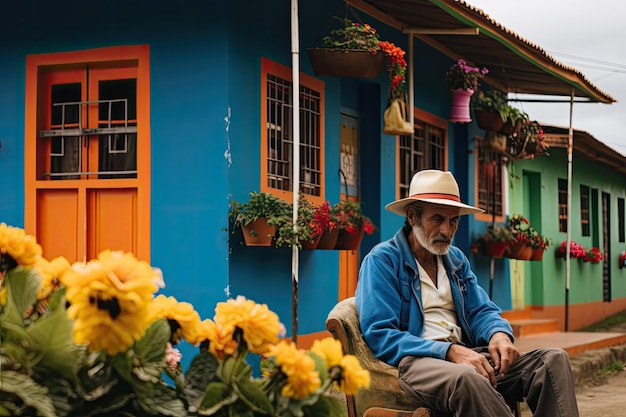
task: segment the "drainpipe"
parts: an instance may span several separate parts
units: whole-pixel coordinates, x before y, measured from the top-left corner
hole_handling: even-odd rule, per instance
[[[292,72],[292,122],[293,130],[292,134],[293,140],[292,188],[293,194],[293,225],[294,231],[297,227],[298,205],[300,178],[300,121],[299,114],[300,110],[299,99],[299,39],[298,16],[298,0],[291,0],[291,38]],[[297,343],[298,328],[298,283],[299,253],[297,245],[293,244],[292,247],[292,340],[294,344]]]
[[[571,262],[570,252],[571,244],[571,223],[572,185],[573,144],[573,127],[572,123],[573,113],[574,91],[572,89],[570,100],[569,128],[568,137],[568,144],[567,151],[568,165],[567,202],[567,235],[565,259],[566,263],[566,275],[565,298],[565,331],[569,331],[569,292],[570,288]]]

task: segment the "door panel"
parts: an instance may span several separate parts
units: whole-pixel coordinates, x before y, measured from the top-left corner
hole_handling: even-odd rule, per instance
[[[81,259],[78,246],[79,226],[78,194],[77,190],[41,190],[38,194],[38,205],[37,209],[38,221],[38,241],[42,247],[43,252],[47,259],[53,259],[61,255],[69,260],[74,260]]]
[[[136,189],[102,189],[100,190],[90,190],[89,195],[90,204],[87,211],[89,219],[88,224],[89,243],[88,250],[88,255],[92,260],[104,249],[119,250],[137,253],[137,234],[132,231],[137,231],[137,194]]]

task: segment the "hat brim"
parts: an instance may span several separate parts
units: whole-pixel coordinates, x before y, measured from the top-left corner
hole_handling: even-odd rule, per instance
[[[386,205],[385,208],[388,211],[401,216],[406,216],[406,207],[411,204],[417,201],[421,201],[429,203],[449,206],[460,207],[459,215],[464,215],[482,213],[486,212],[482,209],[459,202],[457,202],[446,199],[420,198],[408,197],[393,202]]]

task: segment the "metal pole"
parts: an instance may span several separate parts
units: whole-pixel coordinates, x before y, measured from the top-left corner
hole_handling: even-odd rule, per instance
[[[567,155],[568,159],[568,165],[567,202],[567,235],[565,259],[566,263],[566,275],[565,298],[565,331],[568,331],[569,327],[569,299],[570,281],[571,267],[570,263],[571,259],[570,255],[571,239],[571,218],[572,190],[572,175],[573,153],[573,128],[572,124],[573,112],[574,92],[572,89],[570,103],[569,126]]]
[[[492,223],[492,228],[495,227],[495,220],[496,216],[495,209],[495,198],[496,176],[496,163],[494,160],[490,165],[490,171],[492,175],[491,190],[491,201]],[[492,254],[490,261],[490,270],[489,293],[489,298],[493,301],[493,282],[495,275],[495,259]]]
[[[409,83],[408,88],[409,104],[408,108],[409,120],[412,126],[414,119],[414,35],[409,34],[408,39],[408,52],[409,56],[408,67],[408,77]]]
[[[292,98],[293,154],[292,164],[293,192],[293,225],[294,231],[297,227],[298,207],[298,203],[300,179],[300,133],[299,72],[299,40],[298,17],[298,0],[291,0],[291,18],[292,74],[293,81]],[[299,253],[297,245],[293,244],[292,247],[292,339],[293,343],[297,343],[298,329],[298,283]]]

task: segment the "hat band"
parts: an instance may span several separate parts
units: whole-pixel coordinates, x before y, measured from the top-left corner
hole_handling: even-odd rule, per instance
[[[458,203],[460,203],[460,197],[454,195],[439,193],[421,193],[423,194],[419,194],[411,195],[410,198],[417,198],[440,199],[444,199],[454,201]]]

